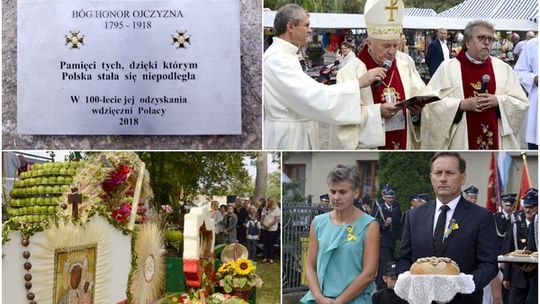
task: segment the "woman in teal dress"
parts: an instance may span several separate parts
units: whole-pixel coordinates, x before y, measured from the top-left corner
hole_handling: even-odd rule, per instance
[[[330,200],[333,207],[333,211],[316,216],[310,226],[310,239],[306,267],[306,277],[310,291],[302,298],[301,303],[308,304],[345,304],[349,303],[358,304],[372,303],[371,294],[375,286],[374,281],[378,266],[380,233],[378,224],[373,217],[356,208],[353,204],[353,200],[359,196],[360,180],[356,168],[352,166],[339,165],[329,173],[327,178]]]

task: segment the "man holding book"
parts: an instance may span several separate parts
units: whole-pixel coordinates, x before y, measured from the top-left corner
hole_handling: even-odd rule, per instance
[[[402,29],[404,5],[402,0],[368,0],[365,5],[364,16],[366,22],[368,35],[367,43],[359,54],[360,61],[355,64],[349,64],[339,71],[337,77],[337,82],[345,82],[357,78],[368,70],[383,66],[387,69],[385,77],[360,90],[363,118],[360,124],[333,126],[330,135],[330,148],[335,149],[383,149],[387,150],[402,149],[414,149],[419,147],[419,128],[414,123],[419,116],[423,105],[396,108],[391,117],[384,117],[381,113],[381,108],[403,101],[417,94],[426,87],[416,70],[414,62],[411,57],[398,51]]]

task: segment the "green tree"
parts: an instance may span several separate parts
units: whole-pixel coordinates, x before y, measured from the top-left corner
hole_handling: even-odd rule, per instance
[[[434,0],[406,0],[405,3],[405,7],[428,8],[432,9],[439,13],[448,9],[464,1],[462,0],[448,0],[444,1]]]
[[[156,194],[155,198],[156,204],[174,204],[179,201],[185,201],[193,198],[198,195],[208,196],[233,194],[244,195],[252,190],[248,172],[243,163],[245,154],[240,152],[138,152],[139,157],[145,162],[150,175],[151,186]]]
[[[281,182],[281,174],[280,170],[277,170],[269,174],[268,185],[268,186],[266,194],[267,197],[271,197],[276,199],[279,201],[281,198],[280,188]]]
[[[387,183],[391,184],[396,190],[396,196],[401,205],[402,210],[409,208],[410,206],[408,199],[409,196],[420,192],[428,192],[433,198],[433,192],[429,177],[430,167],[430,160],[433,155],[431,152],[406,152],[402,153],[392,152],[381,152],[379,162],[379,172],[378,181],[379,185],[383,185]]]

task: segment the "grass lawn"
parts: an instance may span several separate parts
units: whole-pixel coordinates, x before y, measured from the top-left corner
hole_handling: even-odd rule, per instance
[[[280,304],[281,285],[280,260],[275,260],[275,264],[266,263],[262,264],[260,259],[257,259],[257,273],[262,279],[264,283],[262,287],[257,290],[257,304]]]

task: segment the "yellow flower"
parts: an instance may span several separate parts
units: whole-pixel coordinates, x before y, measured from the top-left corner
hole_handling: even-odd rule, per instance
[[[250,259],[238,259],[236,262],[236,272],[240,275],[249,275],[254,269],[254,267]]]
[[[356,236],[353,233],[353,229],[355,228],[351,225],[349,225],[346,229],[346,230],[348,233],[347,237],[347,241],[352,241],[356,240]]]
[[[225,273],[229,272],[230,268],[234,266],[233,263],[234,262],[228,262],[226,263],[221,265],[218,270],[218,273],[222,274]]]
[[[459,226],[457,222],[454,222],[451,227],[452,230],[456,230],[459,229]]]

